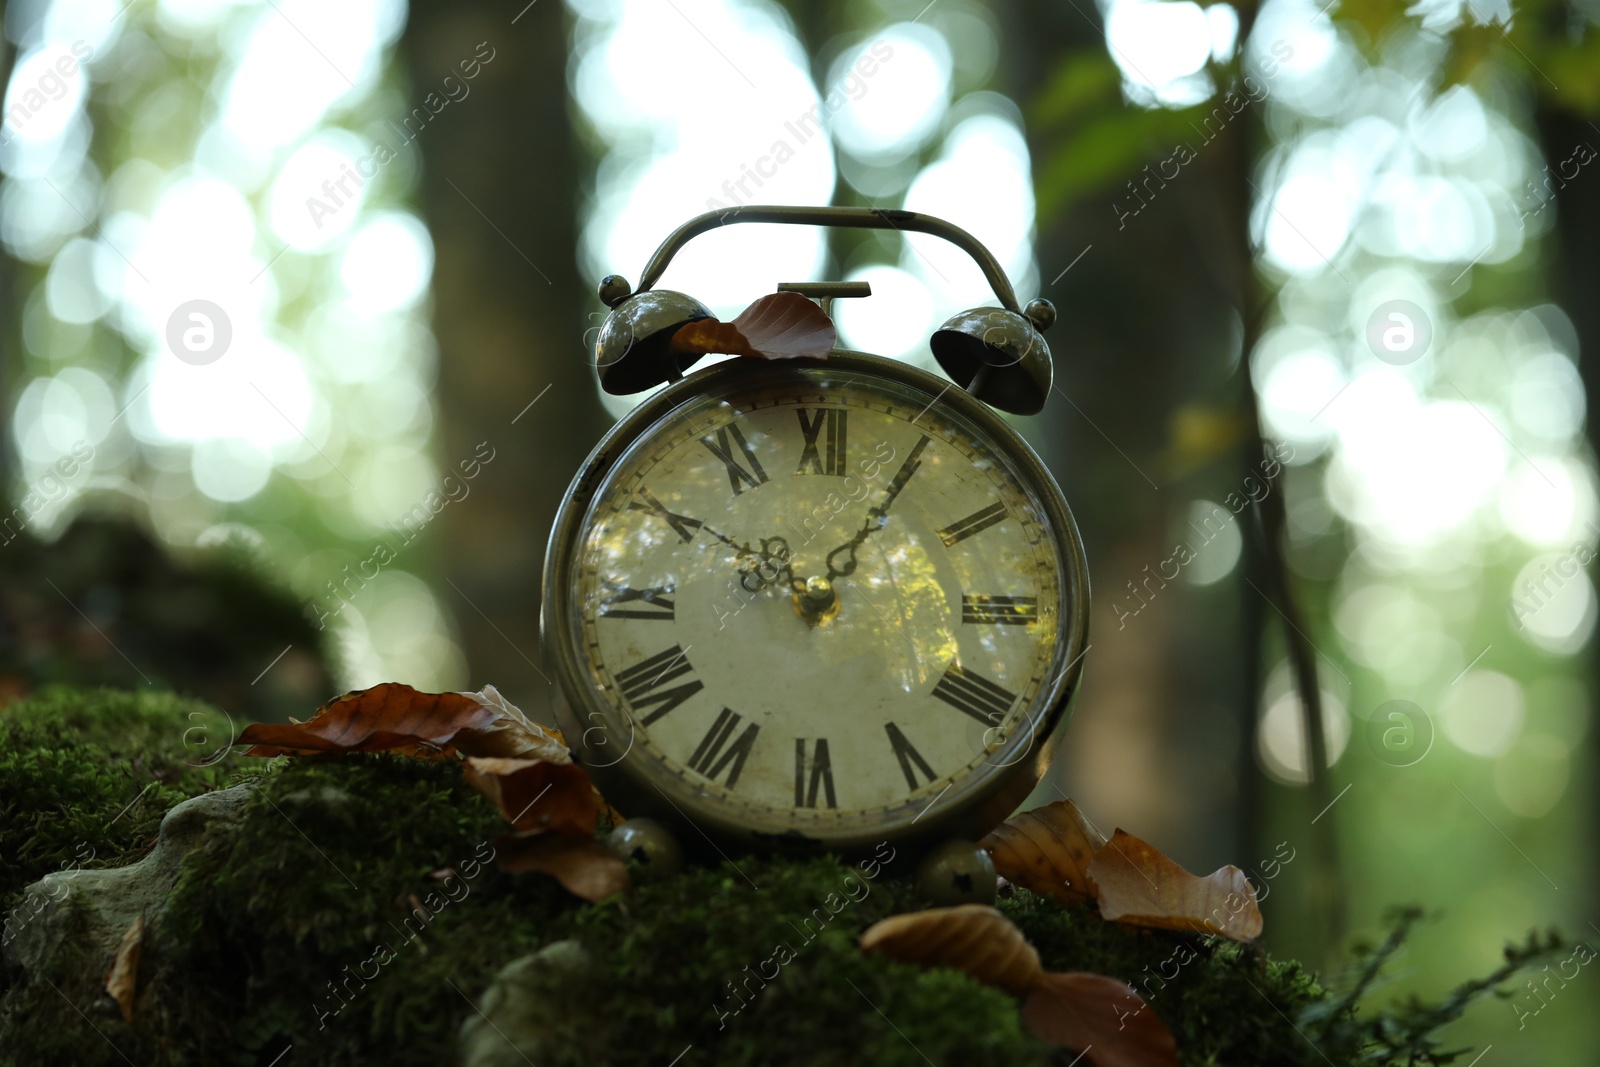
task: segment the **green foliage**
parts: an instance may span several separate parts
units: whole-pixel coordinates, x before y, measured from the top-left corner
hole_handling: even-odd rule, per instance
[[[1452,24],[1426,25],[1441,13],[1396,0],[1342,0],[1331,8],[1332,16],[1370,60],[1379,60],[1388,49],[1412,47],[1418,33],[1442,35],[1447,49],[1438,69],[1438,90],[1465,83],[1494,92],[1493,83],[1510,71],[1534,93],[1577,115],[1593,115],[1600,111],[1600,39],[1591,22],[1579,21],[1557,0],[1535,0],[1517,5],[1515,18],[1502,20],[1491,12],[1465,8]]]
[[[1307,1005],[1300,1014],[1301,1024],[1327,1046],[1347,1051],[1353,1062],[1379,1064],[1449,1064],[1472,1050],[1461,1048],[1444,1051],[1440,1030],[1460,1018],[1472,1003],[1495,992],[1519,971],[1564,947],[1561,938],[1552,932],[1542,937],[1534,931],[1523,944],[1506,946],[1503,963],[1487,976],[1463,982],[1438,1003],[1427,1003],[1414,996],[1385,1012],[1358,1018],[1354,1009],[1363,994],[1375,985],[1387,964],[1398,954],[1411,930],[1424,917],[1421,909],[1411,908],[1396,912],[1390,934],[1377,948],[1357,947],[1358,976],[1343,996]]]
[[[1135,107],[1124,104],[1119,95],[1089,92],[1099,85],[1098,75],[1082,75],[1059,82],[1037,101],[1038,111],[1057,121],[1043,123],[1037,132],[1043,143],[1036,175],[1037,212],[1041,225],[1050,224],[1091,194],[1106,193],[1108,209],[1121,202],[1121,211],[1137,211],[1142,201],[1126,184],[1153,181],[1161,188],[1158,163],[1166,163],[1168,181],[1174,176],[1173,167],[1186,165],[1237,121],[1236,110],[1258,106],[1234,91],[1230,96],[1233,108],[1217,100],[1181,109]],[[1102,55],[1099,60],[1115,76],[1115,67]]]
[[[545,1064],[659,1064],[683,1051],[679,1064],[1043,1064],[1067,1061],[1023,1031],[1013,999],[951,970],[926,971],[859,952],[856,939],[873,921],[928,906],[890,869],[853,868],[835,859],[744,858],[713,868],[693,868],[597,906],[584,906],[544,878],[501,874],[487,858],[504,824],[452,763],[362,756],[251,762],[253,793],[238,822],[217,824],[188,862],[167,909],[148,934],[134,1022],[124,1024],[98,988],[106,964],[79,940],[52,959],[51,970],[9,990],[0,1024],[0,1063],[243,1065],[270,1062],[291,1043],[298,1063],[451,1063],[459,1030],[500,968],[553,942],[577,939],[592,962],[587,974],[545,980],[556,1050],[539,1060]],[[1297,963],[1274,961],[1255,949],[1183,934],[1136,930],[1020,892],[1000,905],[1038,948],[1047,969],[1110,973],[1133,984],[1174,1034],[1185,1067],[1326,1064],[1337,1066],[1447,1063],[1436,1032],[1546,947],[1536,943],[1508,955],[1507,966],[1433,1006],[1413,1004],[1364,1018],[1354,1008],[1411,929],[1407,920],[1364,963],[1346,993],[1331,997]],[[151,837],[162,807],[221,779],[218,769],[186,767],[180,729],[193,705],[169,697],[57,693],[6,713],[0,778],[14,817],[1,829],[13,849],[28,840],[14,826],[48,843],[28,853],[45,866],[85,829],[69,798],[120,799],[141,774],[165,783],[115,827],[113,854],[131,860]],[[457,873],[447,895],[444,868]]]
[[[1029,120],[1035,128],[1049,128],[1079,118],[1094,109],[1108,106],[1117,107],[1121,104],[1121,74],[1104,49],[1097,46],[1080,50],[1060,58],[1058,67],[1049,81],[1039,92],[1030,107]]]
[[[1121,97],[1121,73],[1103,48],[1093,47],[1062,58],[1053,77],[1030,104],[1029,117],[1035,139],[1043,143],[1035,180],[1038,217],[1041,227],[1062,216],[1084,196],[1119,185],[1127,177],[1132,177],[1145,161],[1169,153],[1181,127],[1172,111],[1129,108]]]

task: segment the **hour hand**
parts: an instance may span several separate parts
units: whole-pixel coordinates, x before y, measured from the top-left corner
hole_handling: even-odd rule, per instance
[[[792,567],[793,553],[785,538],[779,537],[761,538],[759,554],[753,550],[741,554],[740,571],[740,583],[747,591],[758,592],[770,585],[781,583],[787,588],[796,585]]]

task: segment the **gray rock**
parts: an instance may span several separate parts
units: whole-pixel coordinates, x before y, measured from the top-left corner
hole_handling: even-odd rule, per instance
[[[528,1061],[538,1063],[548,1059],[550,1050],[559,1046],[571,1051],[574,1042],[580,1043],[594,1032],[585,1021],[590,1014],[584,1006],[593,1002],[584,992],[592,973],[592,959],[577,940],[563,940],[507,964],[499,972],[463,1022],[458,1042],[461,1067],[524,1067]]]
[[[236,821],[254,787],[246,785],[196,796],[177,805],[163,817],[156,847],[143,859],[126,867],[98,870],[79,869],[51,872],[28,887],[9,917],[12,939],[3,949],[5,960],[28,974],[45,972],[69,938],[76,949],[89,951],[91,958],[103,958],[108,966],[124,933],[140,913],[145,917],[149,937],[175,887],[185,857],[198,846],[215,823]]]

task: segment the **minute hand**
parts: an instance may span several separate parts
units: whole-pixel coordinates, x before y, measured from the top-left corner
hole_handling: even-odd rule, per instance
[[[921,454],[930,442],[928,435],[922,435],[887,488],[884,500],[869,510],[865,523],[851,540],[830,552],[826,559],[829,580],[852,574],[857,567],[856,550],[872,532],[886,525],[887,511],[906,484],[919,468]],[[849,557],[842,566],[835,566],[834,558],[843,552],[849,552]]]

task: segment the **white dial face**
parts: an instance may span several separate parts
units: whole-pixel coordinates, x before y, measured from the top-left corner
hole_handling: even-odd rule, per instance
[[[865,820],[908,805],[926,806],[1005,766],[996,753],[1045,713],[1040,703],[1064,668],[1058,636],[1068,612],[1056,532],[1016,464],[950,408],[910,388],[861,372],[812,370],[690,402],[663,419],[622,455],[599,488],[580,529],[571,572],[572,628],[600,702],[625,723],[632,757],[654,760],[669,788],[693,805],[722,804],[747,822],[825,836],[829,822]]]

